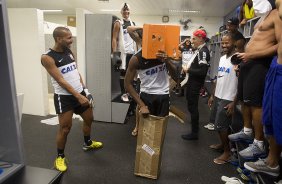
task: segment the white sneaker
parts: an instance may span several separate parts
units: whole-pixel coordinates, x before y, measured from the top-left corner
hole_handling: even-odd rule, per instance
[[[239,179],[235,177],[230,177],[222,176],[221,179],[223,181],[227,183],[225,184],[243,184],[243,182]]]
[[[128,94],[126,93],[121,96],[121,100],[125,102],[129,102]]]
[[[209,123],[203,127],[206,128],[209,130],[214,130],[215,129],[215,125],[212,123]]]

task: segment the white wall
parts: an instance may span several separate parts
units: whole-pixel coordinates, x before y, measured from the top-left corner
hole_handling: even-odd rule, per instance
[[[27,114],[38,115],[42,116],[47,115],[49,109],[48,105],[47,86],[47,74],[45,70],[42,66],[40,60],[41,54],[44,53],[45,47],[44,43],[43,18],[43,12],[39,10],[35,9],[8,9],[8,13],[10,32],[12,51],[14,69],[16,84],[16,89],[18,93],[24,93],[23,113]]]
[[[185,36],[192,35],[192,32],[199,27],[202,26],[207,30],[208,34],[209,37],[213,36],[217,32],[219,28],[223,23],[223,18],[221,17],[189,17],[192,21],[192,23],[189,23],[189,28],[190,29],[186,30],[181,29],[181,31],[180,35]],[[180,25],[179,20],[183,17],[179,16],[169,16],[169,22],[167,23],[162,23],[162,16],[131,16],[131,19],[137,24],[135,25],[141,26],[145,23],[154,24],[171,24]]]
[[[77,38],[77,58],[78,68],[82,78],[83,79],[85,84],[86,84],[86,68],[85,59],[86,55],[85,50],[86,52],[85,45],[85,15],[87,14],[91,14],[93,13],[89,11],[84,9],[78,8],[76,10],[76,14]]]
[[[181,35],[191,35],[194,30],[200,26],[201,26],[205,27],[208,33],[209,38],[217,33],[219,29],[219,27],[223,25],[223,17],[188,17],[192,19],[192,23],[189,24],[190,28],[186,31],[182,29],[181,30]],[[162,16],[151,16],[131,15],[131,19],[139,26],[141,26],[145,23],[154,24],[163,24],[162,21]],[[69,15],[47,15],[49,14],[45,15],[45,20],[47,21],[59,23],[67,23],[67,16]],[[180,25],[179,20],[183,17],[181,16],[169,16],[169,22],[165,24],[173,24]],[[77,24],[84,24],[85,20],[80,17],[77,16]],[[84,14],[80,11],[85,11],[84,15],[85,14],[90,13],[92,13],[86,10],[80,9],[79,11],[81,16],[82,15]],[[117,14],[118,17],[121,17],[121,15]],[[77,28],[79,27],[78,25]]]

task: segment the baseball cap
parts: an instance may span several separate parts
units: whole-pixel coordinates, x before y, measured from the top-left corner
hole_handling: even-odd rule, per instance
[[[230,18],[227,22],[233,25],[239,25],[239,19],[235,17],[231,17],[233,18]]]
[[[194,36],[201,37],[205,39],[207,35],[206,36],[206,32],[200,29],[199,29],[193,32],[193,34]]]

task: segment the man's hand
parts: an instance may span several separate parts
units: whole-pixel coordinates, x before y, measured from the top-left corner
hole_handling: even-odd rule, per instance
[[[142,117],[147,117],[149,114],[150,113],[148,107],[146,106],[142,106],[139,108],[139,112],[144,116]]]
[[[211,108],[212,104],[214,100],[214,99],[213,95],[211,95],[208,100],[208,105],[211,110]]]
[[[115,70],[119,70],[119,68],[121,65],[122,61],[120,57],[121,53],[119,52],[113,52],[112,59],[112,63],[114,64]]]
[[[83,107],[88,106],[89,106],[89,100],[87,99],[88,98],[82,95],[80,93],[79,96],[76,97],[79,102],[81,105],[81,106],[85,106]]]
[[[237,52],[239,53],[235,53],[239,59],[240,59],[245,63],[249,61],[251,59],[247,56],[249,55],[245,53],[241,53]]]
[[[158,52],[156,54],[157,59],[160,60],[160,61],[165,63],[166,61],[167,63],[168,58],[167,53],[164,51],[158,50]]]
[[[89,102],[88,102],[90,106],[90,107],[94,107],[94,100],[92,95],[89,91],[89,90],[85,88],[84,91],[86,94],[86,96]]]
[[[226,111],[227,116],[229,116],[233,114],[234,110],[234,102],[230,102],[232,103],[227,104],[224,108]]]

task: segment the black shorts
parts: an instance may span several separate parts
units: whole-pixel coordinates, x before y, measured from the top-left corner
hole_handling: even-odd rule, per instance
[[[170,99],[169,94],[160,95],[156,94],[149,94],[141,92],[140,95],[141,100],[143,101],[148,108],[150,112],[150,114],[155,116],[164,117],[168,115],[169,115],[169,111]]]
[[[240,66],[240,72],[238,80],[238,100],[242,101],[245,104],[251,106],[255,106],[260,107],[262,106],[262,102],[264,91],[265,78],[269,68],[272,58],[265,58],[259,60],[247,62],[245,65],[245,63]]]
[[[54,102],[56,113],[57,114],[61,114],[71,110],[73,110],[75,114],[81,114],[87,110],[90,106],[81,106],[81,105],[77,99],[72,95],[62,95],[54,94]],[[80,93],[84,96],[86,96],[85,92],[83,91]]]

